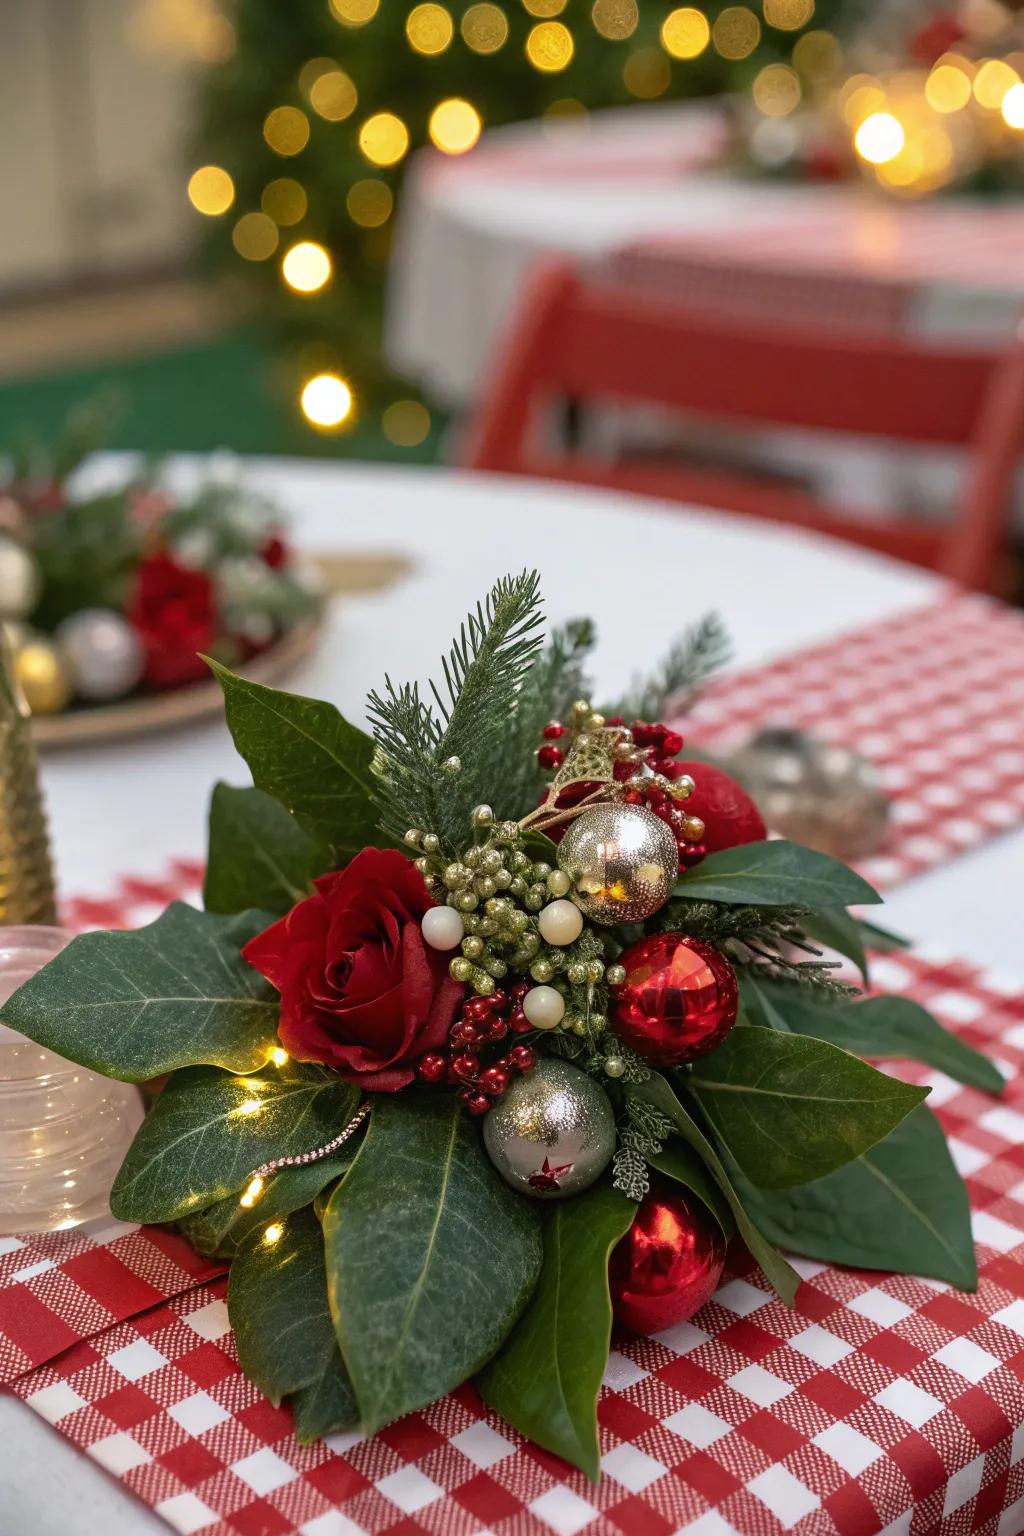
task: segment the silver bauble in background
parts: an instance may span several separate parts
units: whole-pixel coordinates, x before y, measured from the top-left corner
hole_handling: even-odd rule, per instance
[[[870,854],[880,846],[888,826],[890,807],[873,764],[848,748],[825,742],[795,728],[773,727],[762,730],[723,764],[753,797],[769,829],[793,841],[845,860]]]
[[[603,804],[584,811],[571,822],[559,845],[558,864],[574,883],[573,897],[585,915],[595,922],[608,925],[641,922],[665,905],[678,876],[679,858],[677,842],[669,827],[645,807],[627,804]]]
[[[542,1058],[531,1072],[515,1081],[484,1119],[483,1134],[488,1155],[504,1179],[520,1193],[543,1199],[559,1199],[580,1193],[594,1183],[610,1162],[615,1146],[615,1118],[610,1100],[602,1086],[582,1070],[559,1058]]]
[[[34,607],[39,594],[40,582],[37,566],[29,552],[13,538],[0,532],[0,619],[15,620],[26,618]]]
[[[130,692],[140,680],[144,666],[144,654],[138,635],[124,617],[113,609],[86,608],[66,618],[57,629],[56,637],[70,666],[74,694],[83,699],[98,701],[121,698]]]

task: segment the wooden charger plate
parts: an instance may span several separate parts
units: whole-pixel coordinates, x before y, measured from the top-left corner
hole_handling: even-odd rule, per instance
[[[162,693],[138,696],[108,704],[67,710],[59,714],[32,718],[32,738],[40,749],[102,743],[195,723],[223,713],[223,694],[219,684],[213,679]],[[402,556],[387,554],[315,556],[327,595],[385,590],[410,569],[412,564]],[[284,678],[317,646],[325,619],[323,610],[317,617],[300,623],[239,670],[244,677],[268,685]]]

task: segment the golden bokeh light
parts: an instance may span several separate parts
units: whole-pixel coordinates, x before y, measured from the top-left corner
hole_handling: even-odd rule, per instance
[[[711,30],[704,13],[693,7],[681,7],[672,11],[663,22],[660,35],[663,48],[672,57],[683,60],[695,58],[705,51],[711,39]]]
[[[443,6],[433,3],[423,3],[415,6],[408,15],[405,26],[407,39],[414,51],[427,56],[434,56],[442,53],[449,47],[454,35],[454,24],[450,14]]]
[[[356,224],[363,228],[374,229],[386,224],[393,212],[394,202],[393,193],[386,183],[376,178],[365,178],[356,182],[350,187],[346,199],[346,207],[349,215]]]
[[[232,240],[237,253],[248,261],[264,261],[274,255],[278,247],[279,235],[277,227],[273,219],[263,212],[249,212],[242,216],[236,223],[232,232]]]
[[[849,126],[855,128],[867,117],[885,106],[885,93],[880,84],[874,77],[863,75],[854,75],[846,82],[840,94],[840,103],[843,116]]]
[[[264,121],[263,134],[267,143],[272,150],[282,156],[292,156],[301,152],[309,141],[310,129],[308,118],[301,109],[291,106],[281,106],[271,110]]]
[[[779,30],[797,30],[805,26],[811,19],[814,13],[814,0],[763,0],[763,12],[765,23]]]
[[[352,27],[363,26],[372,20],[379,8],[380,0],[329,0],[329,9],[334,18],[343,24]]]
[[[561,14],[565,9],[568,0],[522,0],[524,9],[532,16],[540,18],[552,18]]]
[[[973,93],[980,106],[992,110],[999,110],[1006,94],[1019,80],[1017,73],[1008,63],[999,59],[990,59],[983,62],[973,80]]]
[[[463,40],[472,51],[484,55],[491,54],[500,50],[508,39],[509,23],[503,10],[498,5],[484,2],[471,5],[463,16],[460,24]]]
[[[623,65],[623,82],[630,94],[641,100],[653,100],[664,94],[671,82],[671,67],[668,59],[660,48],[650,46],[637,49],[630,54]]]
[[[438,104],[431,114],[428,125],[429,136],[433,144],[444,153],[451,155],[462,154],[473,148],[479,139],[483,124],[480,115],[471,103],[461,98],[449,98]]]
[[[779,63],[767,65],[757,74],[752,86],[752,93],[755,104],[766,117],[785,117],[798,106],[802,93],[798,75],[790,66]]]
[[[755,14],[745,6],[728,6],[719,14],[714,23],[711,34],[714,47],[721,57],[730,60],[738,60],[748,57],[759,44],[761,33],[760,22]]]
[[[351,419],[354,403],[352,390],[346,381],[335,373],[323,372],[312,377],[304,384],[300,396],[300,404],[303,414],[311,424],[323,430],[335,430]]]
[[[207,165],[197,169],[190,177],[187,188],[188,198],[197,211],[204,215],[213,217],[221,215],[229,209],[234,201],[235,191],[233,180],[227,171],[217,165]]]
[[[313,241],[300,241],[290,247],[282,257],[281,272],[285,281],[294,291],[305,294],[314,293],[323,288],[332,275],[332,262],[329,254],[323,246]]]
[[[359,132],[359,146],[363,155],[370,163],[381,166],[390,166],[400,162],[409,148],[409,133],[403,121],[393,113],[384,111],[374,114],[364,122]]]
[[[339,122],[349,117],[356,108],[358,101],[358,93],[352,80],[343,70],[335,68],[322,72],[310,86],[308,96],[311,105],[318,115],[328,121]]]
[[[925,84],[925,97],[928,103],[935,111],[946,114],[960,110],[969,103],[972,93],[971,80],[964,70],[949,62],[940,62],[931,72]]]
[[[551,102],[543,111],[543,117],[547,120],[570,119],[587,119],[589,115],[588,108],[578,98],[570,97],[561,97]]]
[[[431,423],[429,411],[421,402],[411,400],[399,400],[388,406],[382,414],[382,429],[389,441],[400,447],[416,447],[423,443],[429,434]]]
[[[1010,87],[1002,99],[1001,108],[1001,114],[1007,126],[1015,130],[1024,130],[1024,84],[1018,82]]]
[[[268,1246],[273,1246],[280,1240],[284,1232],[284,1225],[277,1221],[266,1226],[263,1233],[263,1241]]]
[[[855,150],[870,165],[880,166],[896,159],[903,149],[906,142],[905,130],[899,120],[892,113],[876,111],[866,117],[857,129],[854,140]]]
[[[290,226],[300,222],[308,210],[308,198],[304,187],[293,178],[283,177],[272,180],[264,187],[261,197],[261,210],[279,226]]]
[[[813,30],[802,35],[794,44],[791,57],[794,66],[800,74],[811,80],[826,79],[837,74],[842,64],[842,51],[838,40],[833,33],[823,30]]]
[[[322,75],[338,68],[336,61],[329,57],[315,57],[306,61],[299,71],[297,79],[300,90],[308,99],[309,93],[316,81]]]
[[[575,49],[574,41],[568,28],[560,22],[546,21],[533,27],[528,36],[525,48],[526,56],[535,69],[544,73],[557,73],[568,67],[572,60]]]
[[[639,12],[637,0],[594,0],[591,13],[592,22],[596,31],[607,40],[616,41],[626,40],[634,34],[639,23]]]

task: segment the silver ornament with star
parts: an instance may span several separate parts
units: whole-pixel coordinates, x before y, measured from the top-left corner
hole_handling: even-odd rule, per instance
[[[601,925],[641,922],[666,903],[679,873],[678,845],[669,827],[644,806],[625,804],[604,804],[588,809],[571,822],[559,846],[558,864],[573,883],[573,898],[587,917]]]
[[[606,1091],[582,1070],[559,1058],[542,1058],[531,1072],[515,1081],[484,1119],[483,1134],[487,1153],[503,1178],[520,1193],[545,1200],[561,1199],[580,1193],[594,1183],[609,1164],[615,1148],[615,1116]]]

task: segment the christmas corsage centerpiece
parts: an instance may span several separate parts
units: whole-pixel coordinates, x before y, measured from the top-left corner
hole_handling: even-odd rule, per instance
[[[968,1289],[977,1283],[966,1194],[921,1087],[905,1084],[860,1058],[911,1057],[995,1092],[1000,1074],[915,1004],[892,997],[855,1001],[822,946],[865,968],[864,945],[885,940],[846,910],[879,899],[859,876],[830,858],[766,836],[757,808],[720,770],[681,758],[682,737],[656,720],[664,697],[693,685],[720,641],[714,624],[703,624],[673,652],[658,679],[615,707],[597,710],[583,675],[592,631],[578,623],[542,642],[536,576],[502,580],[462,627],[429,698],[411,684],[370,695],[371,737],[330,706],[247,682],[218,665],[230,729],[256,786],[214,790],[204,912],[176,904],[147,929],[81,936],[9,1002],[7,1022],[74,1061],[130,1082],[170,1075],[118,1173],[113,1212],[129,1222],[178,1223],[202,1252],[230,1257],[229,1307],[243,1369],[274,1400],[289,1398],[302,1440],[359,1422],[369,1432],[473,1379],[484,1400],[527,1436],[597,1476],[596,1401],[613,1325],[653,1333],[686,1319],[714,1293],[731,1239],[744,1242],[779,1295],[792,1304],[799,1280],[781,1249],[857,1266],[926,1274]]]
[[[0,483],[0,620],[11,646],[15,673],[32,714],[38,717],[110,704],[133,695],[162,693],[209,679],[200,651],[235,666],[249,662],[313,619],[321,605],[317,585],[289,548],[282,510],[244,485],[227,459],[190,498],[172,497],[152,467],[103,493],[88,494],[69,481],[107,422],[102,402],[93,402],[72,417],[62,440],[50,451],[32,447],[11,455]]]

